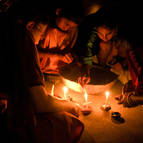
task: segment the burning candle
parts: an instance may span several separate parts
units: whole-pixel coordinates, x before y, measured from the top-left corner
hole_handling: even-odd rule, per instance
[[[92,102],[88,102],[88,95],[86,91],[84,89],[84,96],[85,102],[82,104],[87,106]]]
[[[88,105],[92,102],[88,102],[88,95],[86,91],[84,89],[84,96],[85,102],[84,102],[82,107],[81,108],[81,112],[85,115],[87,115],[91,113],[92,109],[90,105]]]
[[[84,95],[85,99],[85,103],[89,102],[88,101],[87,97],[88,99],[88,96],[86,90]]]
[[[65,85],[63,89],[64,91],[64,99],[66,100],[67,99],[67,95],[68,89]]]
[[[109,91],[107,91],[105,92],[106,100],[105,104],[107,105],[108,103],[109,93],[110,95]]]
[[[111,108],[110,104],[108,103],[109,95],[110,95],[109,91],[106,91],[105,94],[106,99],[105,104],[104,103],[101,107],[102,110],[109,111]]]
[[[51,96],[54,96],[54,85],[52,85],[51,94]]]

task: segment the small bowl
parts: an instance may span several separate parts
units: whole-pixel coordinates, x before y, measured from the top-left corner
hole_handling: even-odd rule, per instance
[[[122,116],[121,115],[119,112],[112,112],[111,115],[113,118],[118,119]]]

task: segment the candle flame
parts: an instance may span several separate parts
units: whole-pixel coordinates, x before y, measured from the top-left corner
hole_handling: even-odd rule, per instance
[[[110,92],[108,91],[105,92],[106,100],[107,100],[109,96]]]
[[[85,99],[86,103],[88,100],[88,96],[86,90],[84,94]]]
[[[52,85],[51,95],[54,96],[54,85]]]

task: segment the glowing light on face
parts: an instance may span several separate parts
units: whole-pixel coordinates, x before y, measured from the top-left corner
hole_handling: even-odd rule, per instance
[[[111,29],[107,27],[104,25],[100,26],[97,28],[97,34],[99,38],[105,42],[109,41],[114,37],[116,33],[116,29]]]

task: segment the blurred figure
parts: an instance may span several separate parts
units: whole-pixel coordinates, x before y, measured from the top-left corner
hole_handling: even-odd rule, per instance
[[[40,69],[40,62],[37,47],[39,41],[46,31],[49,24],[49,18],[42,15],[38,15],[37,12],[34,16],[29,14],[25,19],[19,19],[16,28],[16,42],[17,54],[16,79],[16,83],[15,95],[9,98],[8,108],[9,116],[9,125],[11,121],[12,122],[10,126],[12,125],[14,126],[12,131],[14,135],[14,142],[46,142],[50,140],[51,142],[56,143],[57,141],[64,142],[68,142],[79,141],[80,137],[83,130],[83,124],[77,118],[79,110],[79,107],[72,103],[64,100],[60,100],[47,94],[47,92],[45,88],[45,84],[44,80],[43,75]],[[64,136],[66,135],[61,132],[61,128],[64,132],[68,132],[68,136]],[[54,138],[55,134],[59,134],[59,138]],[[45,132],[46,129],[50,132]],[[51,126],[55,128],[50,129]],[[68,130],[70,126],[71,130]],[[43,123],[45,123],[43,127]]]

